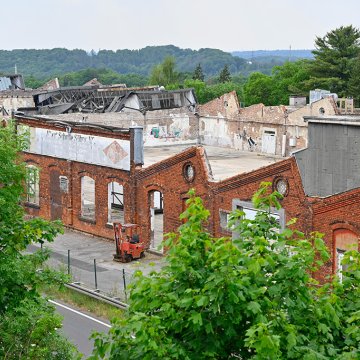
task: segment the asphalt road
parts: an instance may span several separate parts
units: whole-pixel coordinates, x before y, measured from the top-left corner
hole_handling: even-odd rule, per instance
[[[78,349],[84,356],[85,359],[91,355],[93,347],[93,340],[88,339],[93,331],[102,332],[107,332],[111,326],[107,323],[94,317],[74,309],[69,306],[56,301],[49,300],[56,308],[57,312],[64,316],[62,332]]]

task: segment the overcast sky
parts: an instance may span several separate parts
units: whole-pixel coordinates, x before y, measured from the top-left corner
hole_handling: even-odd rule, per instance
[[[343,25],[353,25],[360,28],[360,0],[243,0],[69,0],[1,0],[1,34],[0,49],[46,48],[63,47],[70,49],[78,48],[87,50],[112,49],[139,49],[147,46],[172,44],[182,48],[196,49],[209,47],[221,49],[225,51],[271,49],[313,49],[315,37],[324,35],[329,31]]]

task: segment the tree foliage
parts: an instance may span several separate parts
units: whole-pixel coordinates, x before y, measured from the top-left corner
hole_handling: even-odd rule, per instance
[[[205,77],[200,63],[199,63],[194,70],[192,78],[193,80],[197,80],[204,81]]]
[[[150,85],[159,85],[163,86],[174,85],[178,84],[179,76],[178,72],[176,71],[176,67],[175,58],[171,56],[167,56],[161,64],[154,66],[151,72],[149,82]]]
[[[201,105],[208,102],[223,95],[224,94],[232,91],[236,91],[238,98],[241,99],[243,98],[243,90],[242,85],[230,82],[208,85],[206,83],[199,80],[186,80],[183,85],[187,88],[194,88],[198,101]]]
[[[273,68],[272,75],[273,83],[272,96],[274,104],[280,104],[287,105],[289,102],[289,95],[299,95],[308,96],[309,92],[312,89],[308,87],[307,82],[310,78],[309,67],[309,62],[306,60],[300,60],[295,62],[286,62],[281,66],[277,66]]]
[[[219,77],[219,83],[222,83],[231,82],[231,76],[228,65],[226,63],[221,71],[220,70]]]
[[[137,74],[121,74],[117,73],[112,70],[103,68],[88,68],[80,71],[68,73],[64,75],[59,77],[59,81],[61,86],[81,86],[96,77],[101,84],[105,85],[120,84],[125,84],[129,87],[143,86],[148,83],[148,79],[146,76]]]
[[[24,191],[23,186],[26,174],[24,165],[19,158],[18,150],[25,148],[26,138],[16,136],[14,126],[0,127],[0,162],[1,166],[0,179],[0,358],[9,359],[37,359],[52,360],[72,359],[77,356],[73,347],[63,338],[59,335],[56,329],[61,327],[61,318],[54,314],[54,309],[41,295],[38,290],[40,284],[51,282],[61,284],[65,279],[63,275],[42,267],[48,256],[47,252],[41,251],[29,255],[23,253],[28,245],[35,242],[51,241],[61,230],[60,223],[51,223],[37,218],[29,220],[24,220],[24,212],[20,202]]]
[[[244,212],[237,210],[231,216],[230,225],[233,231],[239,235],[232,241],[228,238],[212,238],[206,230],[209,211],[204,208],[201,200],[192,193],[181,219],[185,222],[176,234],[170,234],[164,245],[168,247],[167,264],[159,273],[154,272],[147,277],[139,273],[131,294],[129,311],[124,319],[115,320],[109,335],[96,335],[93,359],[198,359],[356,359],[360,351],[360,285],[359,254],[355,251],[345,257],[349,267],[341,284],[337,279],[327,285],[319,285],[311,276],[329,257],[320,234],[314,232],[308,240],[301,232],[289,229],[294,226],[294,221],[288,224],[288,228],[281,231],[277,222],[270,212],[271,207],[280,207],[278,193],[268,194],[269,184],[263,184],[252,200],[258,210],[255,220],[244,219]]]
[[[265,105],[275,105],[273,95],[272,93],[273,89],[273,80],[271,76],[267,75],[257,72],[250,75],[247,81],[244,86],[244,94],[246,107],[253,104],[263,103]]]
[[[290,95],[302,95],[306,96],[311,88],[309,88],[308,81],[310,79],[309,64],[307,60],[301,60],[294,62],[287,62],[283,65],[274,67],[271,76],[258,72],[251,74],[244,85],[244,99],[246,106],[259,103],[263,103],[265,105],[284,105],[288,104]]]
[[[359,30],[351,25],[341,27],[329,32],[323,37],[317,37],[315,41],[314,60],[309,60],[309,53],[302,54],[307,60],[290,61],[298,58],[287,56],[258,56],[256,52],[247,54],[247,60],[216,49],[201,49],[197,51],[189,49],[180,49],[172,45],[154,47],[150,46],[139,50],[121,50],[113,51],[105,50],[86,52],[82,50],[53,49],[49,50],[26,50],[0,51],[0,69],[6,72],[11,72],[15,62],[20,72],[24,74],[26,85],[30,87],[37,87],[40,79],[47,80],[51,76],[59,76],[62,86],[80,85],[95,77],[104,84],[125,83],[129,86],[142,86],[149,83],[147,76],[151,75],[150,84],[166,85],[168,89],[176,89],[182,86],[185,81],[193,80],[206,81],[206,91],[202,94],[197,94],[201,102],[212,100],[211,94],[216,94],[215,90],[207,87],[229,82],[244,86],[244,91],[236,91],[246,96],[240,100],[247,105],[258,103],[269,105],[287,104],[289,95],[308,95],[309,89],[324,88],[343,96],[352,96],[358,99],[360,86]],[[194,63],[198,65],[194,71]]]
[[[162,62],[165,57],[172,56],[176,58],[178,71],[192,73],[194,69],[194,64],[201,63],[203,71],[206,76],[210,76],[217,75],[221,69],[225,64],[229,64],[231,72],[234,73],[244,70],[246,66],[245,60],[226,52],[216,49],[208,49],[210,48],[196,50],[186,49],[181,49],[172,45],[165,46],[148,46],[139,50],[128,50],[126,49],[114,51],[110,50],[103,50],[87,52],[79,49],[70,50],[61,48],[47,49],[19,49],[10,51],[0,50],[0,70],[6,73],[13,73],[15,63],[19,72],[26,77],[31,75],[40,80],[44,80],[56,76],[60,76],[70,72],[75,72],[89,68],[106,68],[120,74],[136,74],[145,76],[149,76],[152,69],[155,65]],[[268,63],[265,67],[270,68]]]
[[[313,51],[315,58],[310,67],[312,78],[311,84],[315,87],[320,87],[337,93],[341,96],[348,96],[348,83],[354,69],[354,62],[359,55],[360,49],[360,31],[351,25],[349,26],[342,26],[329,32],[323,37],[316,37],[315,44],[316,49]],[[358,72],[356,76],[360,75]]]

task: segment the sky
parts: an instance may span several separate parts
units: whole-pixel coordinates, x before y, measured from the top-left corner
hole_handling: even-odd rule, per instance
[[[98,50],[139,49],[148,46],[172,44],[181,48],[190,48],[196,50],[203,48],[216,48],[224,51],[290,49],[313,49],[316,36],[323,36],[329,31],[343,25],[351,25],[360,28],[360,0],[222,0],[62,0],[2,0],[1,9],[2,15],[0,25],[1,34],[0,49],[6,50],[17,49],[45,49],[58,47],[70,49]]]

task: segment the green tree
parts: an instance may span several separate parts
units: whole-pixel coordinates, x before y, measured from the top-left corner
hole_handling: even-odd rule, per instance
[[[175,58],[171,56],[167,56],[161,64],[154,66],[151,72],[150,77],[149,83],[152,85],[160,85],[165,86],[177,84],[179,79],[179,75],[176,71],[175,66],[176,68]]]
[[[321,287],[311,276],[329,257],[320,235],[316,232],[307,240],[302,233],[289,229],[294,226],[294,221],[289,223],[286,230],[280,231],[277,221],[270,213],[271,207],[280,208],[278,193],[268,194],[269,184],[265,183],[254,196],[253,203],[258,210],[255,220],[244,219],[244,212],[238,210],[232,214],[229,226],[239,236],[232,241],[228,238],[212,238],[206,230],[209,211],[204,208],[200,199],[191,194],[187,208],[180,218],[185,222],[179,229],[179,233],[169,235],[164,245],[168,247],[167,264],[159,273],[154,272],[147,277],[138,273],[136,283],[131,291],[130,308],[125,318],[116,320],[108,335],[96,335],[93,359],[130,359],[134,360],[181,359],[356,359],[360,349],[360,285],[359,254],[354,251],[347,259],[349,269],[342,284],[336,280]]]
[[[349,26],[342,26],[329,32],[323,37],[317,37],[315,41],[315,49],[313,52],[315,59],[311,64],[310,71],[313,78],[310,83],[314,87],[321,87],[337,93],[341,96],[348,96],[348,83],[351,76],[355,59],[358,57],[360,48],[359,37],[360,39],[360,31],[351,25]]]
[[[39,294],[39,285],[48,282],[62,284],[65,279],[61,274],[44,268],[44,263],[47,259],[49,254],[45,251],[41,251],[28,255],[23,253],[28,245],[35,242],[51,241],[62,229],[59,223],[50,223],[38,218],[24,220],[24,213],[21,203],[26,174],[24,165],[19,157],[19,150],[24,148],[26,144],[26,139],[15,134],[15,127],[11,126],[0,128],[0,162],[1,166],[0,179],[0,359],[34,359],[53,360],[72,359],[77,357],[75,349],[55,330],[61,327],[61,317],[54,314],[54,308]]]
[[[81,86],[92,79],[97,78],[100,83],[104,85],[121,84],[126,84],[127,87],[142,86],[146,85],[148,81],[147,77],[143,75],[133,74],[120,74],[110,69],[104,68],[88,68],[80,71],[68,73],[64,75],[59,77],[59,81],[62,86]]]
[[[253,72],[249,77],[247,81],[244,86],[244,98],[246,106],[254,104],[262,103],[265,105],[274,105],[275,103],[273,96],[273,90],[274,86],[272,77],[258,72]]]
[[[270,105],[284,105],[288,104],[290,95],[300,95],[307,96],[310,89],[306,84],[310,78],[309,67],[309,62],[305,60],[300,60],[295,62],[286,62],[283,66],[274,66],[272,73],[272,80],[273,84],[271,90],[273,103]]]
[[[204,76],[202,68],[200,63],[199,63],[194,70],[192,77],[193,80],[197,80],[204,81]]]
[[[204,95],[206,91],[207,86],[206,85],[203,81],[199,80],[186,79],[184,82],[184,87],[187,88],[193,88],[195,92],[197,99],[197,101],[201,104],[203,104]]]
[[[38,88],[44,84],[44,81],[38,79],[31,75],[26,77],[25,78],[25,87],[28,88],[34,89]]]
[[[351,75],[348,84],[348,95],[353,96],[355,100],[356,102],[357,100],[356,107],[360,107],[360,56],[358,56],[353,62]]]
[[[186,80],[183,85],[188,88],[194,88],[197,99],[200,104],[203,104],[208,102],[223,95],[224,94],[232,91],[236,91],[238,98],[241,99],[243,98],[243,89],[241,85],[230,82],[210,85],[207,85],[203,82],[199,80]]]
[[[231,76],[228,65],[226,64],[220,72],[219,77],[219,82],[222,83],[231,82]]]

